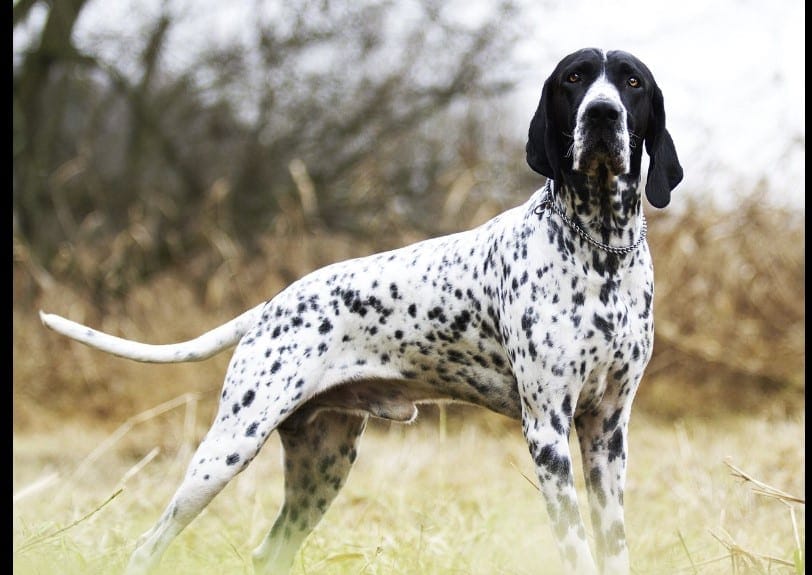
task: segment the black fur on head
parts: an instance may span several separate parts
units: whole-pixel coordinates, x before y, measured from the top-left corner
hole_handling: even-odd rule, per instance
[[[573,172],[573,159],[571,153],[577,110],[590,84],[602,74],[616,86],[627,115],[627,127],[631,135],[630,174],[639,178],[642,150],[639,141],[643,140],[650,160],[646,186],[646,196],[653,207],[662,208],[669,204],[671,191],[682,181],[683,172],[671,137],[665,126],[665,113],[662,93],[649,70],[639,59],[628,53],[620,51],[605,52],[592,48],[586,48],[570,54],[561,60],[544,84],[536,112],[530,123],[526,148],[526,161],[533,170],[555,181],[562,181],[566,175]],[[630,75],[634,75],[642,84],[642,89],[628,89],[626,83]],[[573,72],[578,74],[579,82],[571,82]]]

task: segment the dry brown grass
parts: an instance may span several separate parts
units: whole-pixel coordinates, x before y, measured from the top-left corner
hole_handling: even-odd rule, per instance
[[[465,408],[448,414],[444,428],[436,409],[427,409],[413,426],[374,422],[362,440],[359,459],[344,490],[298,556],[293,575],[397,574],[402,575],[562,574],[544,507],[534,483],[532,462],[518,427],[495,415]],[[804,505],[791,498],[794,523],[785,504],[751,489],[753,479],[798,497],[804,494],[803,417],[726,416],[711,420],[693,417],[671,422],[642,413],[632,419],[626,511],[634,575],[742,575],[746,574],[801,575],[792,560],[805,541]],[[137,537],[155,521],[182,476],[190,455],[211,414],[187,398],[178,398],[176,404],[135,415],[118,433],[90,426],[67,422],[58,433],[31,431],[14,436],[14,572],[20,574],[106,574],[119,572]],[[282,497],[280,444],[273,435],[252,465],[236,478],[169,548],[160,573],[250,573],[250,552],[269,528]],[[573,443],[578,492],[585,491],[576,447]]]
[[[804,260],[804,213],[766,207],[756,194],[742,201],[737,211],[713,210],[696,200],[686,202],[678,214],[659,213],[651,218],[651,246],[655,264],[655,354],[647,372],[645,385],[665,412],[680,408],[670,405],[673,398],[693,410],[710,401],[736,409],[760,410],[766,396],[791,405],[803,398],[805,369]]]
[[[159,343],[185,339],[214,326],[275,293],[308,271],[335,261],[396,247],[421,238],[394,225],[390,236],[362,241],[346,235],[325,233],[317,226],[306,227],[302,216],[293,208],[261,242],[262,252],[251,258],[212,225],[208,226],[212,254],[191,259],[183,268],[160,273],[129,289],[125,297],[116,299],[87,287],[77,287],[37,265],[20,242],[14,245],[13,361],[15,429],[26,429],[35,419],[40,426],[51,416],[57,426],[63,417],[119,422],[139,411],[186,392],[200,393],[203,404],[214,401],[228,359],[227,354],[192,366],[166,366],[158,370],[98,353],[41,328],[36,311],[45,309],[126,337]],[[759,412],[766,409],[789,413],[802,408],[804,392],[804,221],[801,214],[768,207],[753,194],[735,211],[720,211],[686,198],[677,209],[649,214],[651,247],[655,262],[655,351],[638,398],[639,408],[668,417],[736,411]],[[92,254],[70,246],[72,266],[88,270],[97,265]],[[504,206],[493,205],[468,216],[468,227],[482,222]]]

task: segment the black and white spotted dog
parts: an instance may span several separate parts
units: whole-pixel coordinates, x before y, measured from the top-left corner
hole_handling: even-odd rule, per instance
[[[170,345],[147,345],[113,337],[50,314],[41,314],[45,325],[76,340],[116,355],[144,362],[180,362],[201,360],[237,344],[225,377],[217,416],[194,456],[182,483],[155,526],[142,536],[129,562],[128,573],[141,573],[156,565],[170,542],[257,454],[275,429],[284,447],[285,501],[269,534],[253,554],[256,573],[287,573],[301,544],[334,500],[356,458],[358,442],[369,415],[406,423],[417,417],[416,404],[440,400],[462,400],[521,421],[566,573],[629,573],[623,506],[628,424],[633,398],[653,349],[653,278],[640,185],[643,145],[650,159],[644,192],[652,206],[665,207],[683,172],[666,126],[662,94],[647,66],[627,52],[583,49],[565,57],[545,82],[537,112],[531,122],[526,150],[529,166],[547,178],[547,184],[524,203],[467,232],[432,239],[389,252],[333,264],[305,276],[268,301],[192,341]],[[594,560],[577,500],[568,439],[573,420],[580,443],[596,554]]]

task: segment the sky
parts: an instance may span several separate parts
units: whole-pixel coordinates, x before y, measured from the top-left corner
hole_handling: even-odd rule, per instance
[[[675,193],[697,194],[724,207],[734,207],[739,198],[756,188],[766,189],[765,201],[804,210],[805,164],[805,9],[803,0],[682,0],[678,2],[654,0],[518,0],[526,17],[522,17],[523,33],[511,56],[525,72],[514,94],[516,137],[523,139],[539,98],[541,86],[558,61],[567,54],[585,46],[629,51],[648,64],[664,94],[668,129],[674,139],[686,176]],[[225,41],[246,28],[245,22],[262,3],[252,0],[214,3],[197,0],[176,0],[179,12],[205,29],[205,35],[192,28],[176,36],[171,58],[183,60],[183,47],[199,42]],[[160,9],[161,1],[113,2],[91,0],[82,13],[76,35],[95,33],[102,27],[124,37],[138,33],[129,24],[134,14],[156,14]],[[458,9],[464,20],[488,16],[495,3],[491,0],[467,0],[444,4],[444,9]]]

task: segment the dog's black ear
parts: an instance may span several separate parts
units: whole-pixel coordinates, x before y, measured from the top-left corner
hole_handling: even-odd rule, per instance
[[[528,134],[528,140],[526,146],[526,161],[532,169],[548,178],[555,180],[560,168],[558,155],[554,147],[555,143],[551,132],[553,120],[552,104],[551,100],[553,75],[544,84],[540,100],[534,116],[531,121]]]
[[[680,164],[673,141],[665,126],[665,115],[662,91],[655,84],[652,101],[652,110],[648,128],[645,138],[645,146],[650,159],[646,185],[646,196],[648,200],[654,207],[665,208],[670,202],[671,192],[683,178],[683,170]]]

